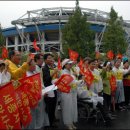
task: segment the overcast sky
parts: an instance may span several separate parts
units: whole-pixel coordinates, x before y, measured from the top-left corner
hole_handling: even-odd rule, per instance
[[[44,8],[57,7],[75,7],[75,1],[0,1],[0,22],[2,27],[8,27],[12,26],[11,23],[11,21],[16,20],[23,15],[28,11],[33,10]],[[118,12],[118,16],[122,16],[124,20],[130,20],[130,1],[81,1],[79,0],[79,3],[80,7],[94,9],[96,9],[107,12],[110,12],[110,8],[113,6],[116,12]]]

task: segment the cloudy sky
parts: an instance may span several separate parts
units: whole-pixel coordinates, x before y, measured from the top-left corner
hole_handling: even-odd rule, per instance
[[[75,7],[75,1],[56,1],[52,0],[54,1],[0,1],[0,20],[1,26],[5,28],[8,27],[12,26],[11,23],[11,21],[16,20],[23,15],[28,11],[33,10],[44,8],[57,7]],[[96,9],[107,12],[110,12],[110,8],[113,6],[116,12],[118,12],[118,15],[123,17],[124,20],[130,20],[130,1],[81,1],[79,0],[79,3],[80,7],[92,9]]]

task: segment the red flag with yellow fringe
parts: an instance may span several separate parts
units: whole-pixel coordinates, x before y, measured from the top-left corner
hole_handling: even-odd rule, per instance
[[[84,74],[85,76],[85,80],[88,86],[89,88],[93,82],[94,78],[94,76],[90,70],[88,69],[87,69]]]
[[[13,87],[11,82],[5,85],[0,88],[0,128],[3,129],[21,129],[20,120],[19,112],[18,109],[16,100],[14,87]]]
[[[63,74],[58,80],[59,81],[56,81],[55,85],[58,87],[59,91],[66,93],[69,93],[71,88],[69,85],[73,80],[73,77],[71,75],[67,74]]]
[[[31,108],[35,108],[37,105],[39,100],[41,99],[42,95],[42,91],[41,80],[40,73],[38,73],[31,76],[27,77],[26,77],[23,79],[22,79],[18,81],[22,83],[20,84],[24,84],[24,85],[26,89],[25,91],[25,89],[23,90],[27,93],[29,101],[29,104]]]

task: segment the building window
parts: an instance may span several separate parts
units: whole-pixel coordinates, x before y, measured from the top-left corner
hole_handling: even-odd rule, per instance
[[[52,52],[54,50],[57,52],[59,52],[60,48],[60,45],[58,44],[45,44],[45,52]]]
[[[13,47],[8,47],[8,51],[10,52],[11,51],[16,49]]]
[[[22,41],[20,36],[18,36],[18,44],[22,44]],[[26,39],[24,38],[23,37],[23,42],[26,43]],[[25,37],[26,37],[26,36],[25,35]]]
[[[57,30],[55,31],[46,31],[45,34],[45,40],[48,41],[58,41],[59,39],[59,31]]]
[[[39,40],[37,32],[32,32],[34,33],[30,33],[29,35],[29,39],[32,43],[36,38],[36,41],[40,41]]]
[[[21,51],[19,52],[23,51],[22,52],[28,50],[27,49],[27,46],[18,46],[18,51]]]
[[[8,45],[15,45],[15,37],[13,35],[12,37],[8,37]]]

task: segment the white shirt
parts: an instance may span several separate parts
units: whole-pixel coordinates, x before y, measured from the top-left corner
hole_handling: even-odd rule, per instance
[[[10,82],[11,76],[12,75],[8,72],[4,72],[3,70],[2,74],[0,71],[0,86],[1,86],[9,82]]]

